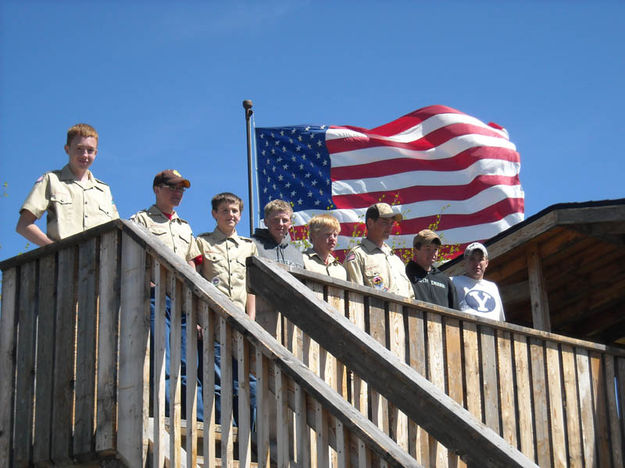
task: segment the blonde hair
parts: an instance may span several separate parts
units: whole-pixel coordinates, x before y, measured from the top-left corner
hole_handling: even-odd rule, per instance
[[[98,134],[96,130],[91,126],[85,123],[80,123],[73,126],[68,130],[67,135],[67,141],[66,143],[68,147],[74,138],[78,136],[85,137],[94,137],[98,141]]]
[[[266,204],[264,208],[264,217],[266,221],[269,218],[273,212],[282,211],[289,213],[289,216],[292,217],[293,211],[291,206],[288,202],[279,199],[275,199]]]
[[[330,228],[334,231],[340,231],[340,224],[338,220],[333,216],[329,214],[320,214],[315,216],[310,220],[308,224],[309,232],[309,237],[320,232],[326,228]]]

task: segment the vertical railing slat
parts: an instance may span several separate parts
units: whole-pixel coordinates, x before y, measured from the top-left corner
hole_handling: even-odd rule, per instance
[[[566,407],[566,430],[568,442],[568,466],[575,467],[579,467],[583,466],[583,458],[582,441],[580,429],[580,418],[578,388],[576,370],[576,363],[574,350],[571,346],[562,344],[561,348],[562,364],[562,372],[564,384]]]
[[[371,337],[387,348],[386,340],[385,309],[384,302],[376,298],[370,298],[368,311],[369,313],[369,320],[370,332]],[[371,388],[369,392],[372,415],[370,420],[387,434],[389,434],[388,417],[388,404],[385,398]]]
[[[611,466],[611,453],[609,435],[609,428],[606,404],[606,385],[605,376],[601,354],[597,352],[590,352],[591,375],[593,391],[593,411],[595,415],[595,437],[598,453],[598,462],[599,466]],[[614,385],[612,381],[611,385]]]
[[[181,385],[182,377],[181,354],[182,328],[182,299],[181,285],[176,279],[172,271],[168,271],[167,275],[168,289],[170,292],[170,378],[169,383],[170,387],[169,391],[170,397],[169,407],[170,423],[170,443],[169,454],[171,466],[178,467],[181,463],[181,405]]]
[[[549,400],[549,415],[551,430],[551,436],[553,451],[553,464],[558,467],[567,465],[566,454],[566,441],[565,432],[564,409],[562,398],[562,389],[560,361],[561,362],[557,343],[547,341],[546,346],[547,379]]]
[[[535,460],[534,445],[534,431],[531,400],[531,390],[530,371],[528,357],[528,347],[525,335],[513,334],[513,345],[516,373],[517,371],[516,382],[517,403],[519,420],[520,448],[522,452],[531,460]]]
[[[462,354],[462,348],[460,324],[459,320],[447,318],[445,322],[446,373],[447,387],[448,395],[461,405],[464,404],[463,375]],[[457,466],[462,463],[456,454],[449,452],[450,466]]]
[[[185,286],[183,289],[183,295],[186,325],[186,359],[187,363],[186,368],[186,412],[185,416],[186,422],[186,446],[187,466],[197,466],[197,394],[198,390],[197,385],[198,356],[197,347],[197,317],[195,309],[195,303],[191,289]]]
[[[30,262],[21,266],[20,271],[19,308],[19,322],[17,344],[16,408],[15,413],[15,433],[14,437],[15,465],[20,466],[25,466],[31,463],[32,452],[33,432],[34,377],[35,369],[35,340],[37,313],[37,271],[35,262]]]
[[[54,356],[54,374],[52,436],[52,460],[58,464],[66,464],[71,458],[73,423],[74,377],[74,363],[75,355],[74,351],[75,335],[75,309],[76,305],[74,291],[76,277],[75,268],[75,247],[69,247],[58,252],[58,278],[64,278],[57,283],[56,324],[55,322],[56,338]]]
[[[616,377],[615,360],[613,356],[605,355],[605,382],[607,397],[610,437],[610,446],[612,453],[613,466],[624,466],[622,443],[622,434],[619,422],[618,401],[616,391]],[[622,413],[620,419],[625,419]]]
[[[55,314],[56,259],[54,255],[49,255],[40,259],[39,268],[39,300],[37,346],[37,365],[35,407],[36,422],[34,426],[35,434],[33,449],[33,463],[47,463],[50,459],[51,427],[53,401],[52,396],[54,369]]]
[[[76,383],[75,391],[76,393],[75,410],[74,457],[88,460],[92,457],[91,453],[95,445],[94,438],[95,373],[97,313],[96,308],[97,299],[96,294],[96,279],[97,266],[96,259],[97,255],[96,248],[97,239],[93,238],[79,244],[78,279],[77,289],[78,297]]]
[[[404,321],[403,310],[401,305],[394,303],[389,303],[389,312],[390,351],[399,358],[402,362],[406,362],[406,350]],[[394,405],[389,403],[389,421],[392,437],[403,450],[408,451],[408,427],[407,416]]]
[[[275,376],[275,395],[277,412],[276,415],[276,424],[277,432],[276,436],[277,450],[277,464],[281,467],[286,467],[289,463],[289,439],[288,428],[289,424],[287,403],[288,405],[288,391],[286,378],[279,367],[275,366],[274,370]]]
[[[149,343],[149,312],[146,308],[145,252],[129,235],[124,233],[122,241],[121,293],[120,314],[120,337],[119,388],[118,395],[119,409],[118,450],[123,460],[130,466],[143,466],[148,453],[144,450],[144,432],[147,426],[144,410],[144,383],[143,378]]]
[[[578,379],[578,393],[580,410],[582,437],[583,456],[585,466],[593,466],[597,463],[595,439],[595,427],[593,414],[592,389],[592,385],[588,352],[584,349],[578,348],[576,351],[576,363]]]
[[[117,369],[118,359],[117,352],[118,328],[120,301],[119,260],[119,234],[117,230],[103,235],[101,240],[100,251],[99,311],[97,373],[97,404],[95,449],[98,453],[113,454],[116,449],[117,405]]]
[[[425,323],[424,312],[414,309],[408,316],[408,334],[410,338],[409,347],[409,363],[411,367],[424,377],[427,377],[426,358],[426,344]],[[419,463],[426,465],[429,461],[429,436],[426,431],[411,421],[409,425],[409,452]]]
[[[154,296],[153,319],[152,351],[153,381],[152,388],[154,431],[153,437],[154,443],[153,454],[153,466],[162,467],[169,447],[166,443],[165,430],[165,410],[166,400],[165,396],[166,354],[166,327],[165,323],[166,315],[166,284],[167,273],[157,258],[152,263],[153,271],[152,275],[154,284],[153,291]]]
[[[13,417],[15,390],[15,369],[16,363],[14,350],[16,342],[16,335],[18,320],[16,304],[16,298],[18,282],[17,268],[12,268],[3,272],[2,283],[2,294],[0,324],[0,458],[10,464],[12,460],[11,456],[13,436]]]
[[[499,397],[497,375],[497,363],[495,337],[495,332],[493,328],[485,326],[480,326],[481,362],[483,382],[484,420],[486,425],[493,429],[497,434],[501,434],[499,419]]]
[[[235,332],[237,350],[238,368],[238,428],[239,458],[239,465],[248,467],[251,461],[251,432],[250,389],[249,376],[250,372],[249,349],[249,345],[247,340],[240,332]]]
[[[202,325],[203,333],[203,397],[204,419],[203,450],[204,466],[211,468],[215,466],[217,457],[216,452],[216,434],[215,405],[215,324],[215,314],[204,301],[201,301],[199,309],[199,320]]]
[[[514,388],[514,377],[512,351],[510,333],[502,330],[497,330],[498,365],[499,375],[502,426],[503,438],[507,441],[514,447],[518,447],[517,430],[517,416]]]
[[[221,356],[220,362],[221,368],[221,422],[220,420],[222,437],[221,446],[221,452],[222,464],[229,463],[233,460],[233,369],[232,362],[233,358],[232,345],[232,331],[224,317],[219,317]]]
[[[257,389],[256,397],[257,407],[257,418],[256,422],[257,430],[257,449],[258,467],[270,467],[270,451],[269,438],[270,424],[269,417],[270,411],[269,376],[269,361],[264,357],[260,348],[255,348]]]

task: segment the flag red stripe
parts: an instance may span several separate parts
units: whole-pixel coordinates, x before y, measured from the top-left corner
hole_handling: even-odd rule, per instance
[[[365,179],[371,177],[381,177],[404,172],[417,171],[438,171],[445,172],[462,170],[481,160],[488,159],[493,159],[514,162],[519,162],[519,154],[515,151],[509,149],[480,146],[468,149],[451,158],[435,160],[412,159],[407,157],[377,161],[372,163],[350,166],[332,167],[331,172],[332,181],[342,180]]]
[[[445,126],[431,132],[419,139],[405,143],[378,138],[373,133],[367,133],[368,136],[347,137],[338,139],[332,139],[326,140],[326,145],[330,154],[383,146],[388,147],[401,148],[416,151],[426,151],[445,143],[454,138],[465,135],[481,135],[498,138],[504,141],[507,141],[498,133],[493,130],[476,125],[463,123],[458,123]]]
[[[397,227],[393,229],[393,234],[406,234],[415,233],[431,225],[436,224],[438,230],[447,230],[451,229],[495,222],[511,214],[523,212],[524,202],[523,198],[508,198],[483,209],[475,213],[467,214],[445,214],[444,212],[440,214],[440,219],[437,220],[438,215],[430,215],[421,217],[406,219],[399,223],[399,230]],[[349,223],[347,222],[341,223],[341,230],[340,235],[347,236],[352,236],[356,230],[360,231],[364,223],[364,218],[363,222]]]
[[[333,201],[337,208],[344,209],[366,208],[371,205],[380,201],[405,204],[431,200],[463,200],[471,198],[486,189],[494,185],[504,185],[511,186],[520,185],[519,176],[479,175],[470,184],[455,186],[415,186],[384,192],[368,192],[352,195],[341,195],[333,196]],[[389,194],[392,194],[393,199],[389,200]]]
[[[419,109],[413,112],[407,114],[393,121],[370,130],[371,133],[384,136],[391,136],[402,132],[417,125],[438,114],[454,114],[465,115],[464,113],[455,109],[446,106],[438,105],[434,105]]]

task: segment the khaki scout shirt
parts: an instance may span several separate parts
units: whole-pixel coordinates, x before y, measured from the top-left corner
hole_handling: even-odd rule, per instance
[[[305,269],[318,273],[325,274],[337,279],[347,280],[347,273],[345,269],[335,257],[330,254],[330,263],[326,265],[317,252],[315,252],[313,248],[308,248],[303,254]]]
[[[27,210],[39,219],[47,210],[47,236],[54,242],[120,217],[113,202],[111,192],[108,185],[94,177],[90,171],[87,172],[87,180],[83,182],[77,180],[67,164],[62,170],[48,172],[38,179],[20,210]]]
[[[246,274],[246,257],[257,256],[258,252],[256,245],[252,239],[239,236],[235,233],[231,236],[227,236],[217,229],[211,233],[205,233],[197,237],[197,244],[203,256],[201,267],[201,274],[234,302],[242,306],[244,311],[247,301]]]
[[[399,257],[393,254],[392,250],[385,242],[381,249],[368,239],[363,238],[359,245],[350,250],[345,260],[344,265],[347,271],[349,279],[353,282],[414,299],[414,291],[405,271],[405,266]]]
[[[183,220],[174,211],[171,220],[155,205],[153,205],[147,210],[143,210],[131,216],[131,220],[145,227],[162,242],[169,247],[179,256],[188,261],[195,259],[200,253],[195,242],[191,228],[187,221]]]

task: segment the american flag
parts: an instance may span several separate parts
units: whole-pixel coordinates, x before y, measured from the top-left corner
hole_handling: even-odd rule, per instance
[[[461,252],[468,243],[486,240],[524,219],[524,194],[519,180],[520,156],[505,129],[493,123],[485,124],[476,118],[446,106],[434,105],[417,110],[389,123],[370,130],[352,126],[301,125],[284,127],[256,128],[257,176],[261,215],[265,204],[274,199],[282,199],[293,204],[295,227],[291,236],[296,240],[307,237],[305,226],[316,213],[329,212],[341,222],[341,229],[336,253],[341,257],[365,235],[364,218],[367,207],[380,201],[393,205],[405,217],[395,228],[388,242],[404,260],[409,259],[413,236],[423,228],[435,229],[446,245],[444,253],[449,259]]]

